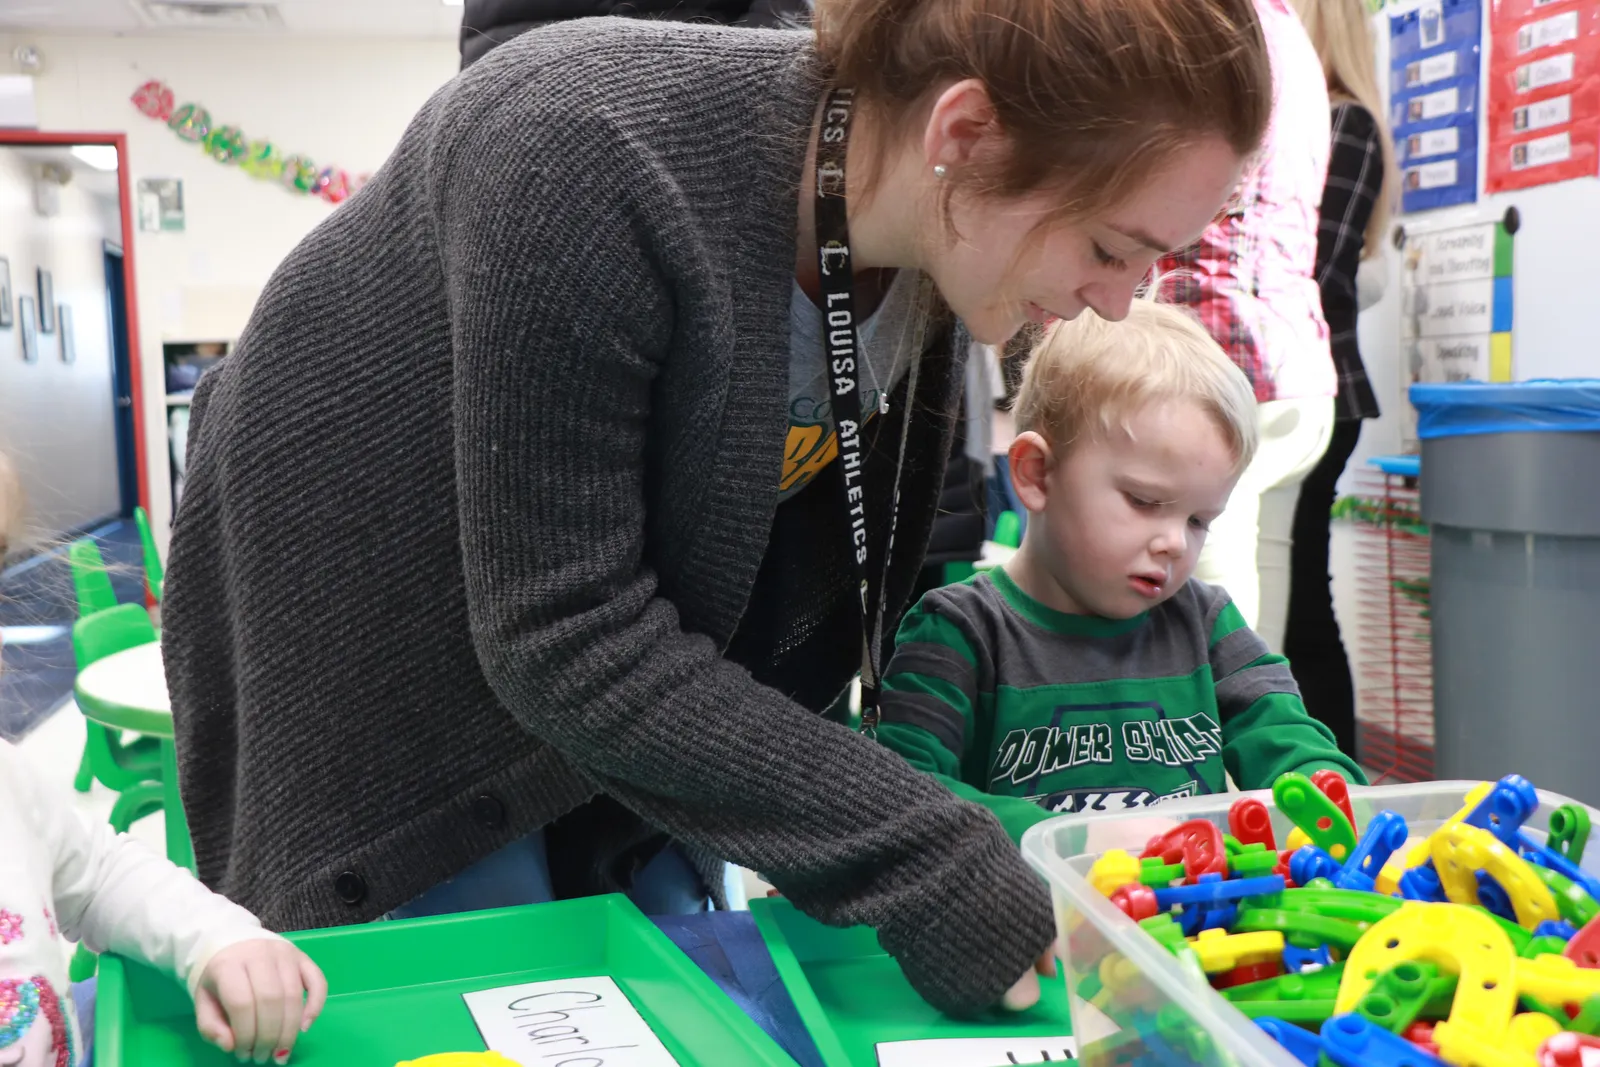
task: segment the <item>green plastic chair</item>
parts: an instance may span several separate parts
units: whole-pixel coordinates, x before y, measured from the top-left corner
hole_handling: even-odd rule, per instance
[[[1019,517],[1015,512],[1008,510],[1000,513],[997,517],[993,541],[997,544],[1013,548],[1020,547],[1021,535],[1021,526]]]
[[[142,543],[146,580],[149,588],[157,603],[162,599],[164,583],[164,569],[152,531],[148,515],[143,506],[134,508],[134,520]]]
[[[125,745],[115,731],[86,719],[87,734],[83,764],[90,769],[90,780],[78,787],[85,792],[94,778],[119,793],[108,821],[117,833],[125,833],[133,823],[164,808],[160,743],[155,737],[139,737]],[[74,625],[72,636],[75,659],[79,670],[105,656],[158,639],[156,632],[144,607],[127,603],[81,617]],[[71,961],[68,974],[73,982],[84,981],[96,972],[98,957],[80,944]]]
[[[118,603],[105,562],[96,542],[88,537],[72,542],[67,551],[80,618],[115,607]]]
[[[105,562],[96,542],[88,537],[74,542],[68,547],[68,557],[80,618],[116,607],[118,603]],[[89,792],[95,776],[87,744],[74,781],[74,788],[81,793]],[[104,728],[90,722],[88,731],[92,734]]]
[[[995,531],[992,540],[996,544],[1013,548],[1019,547],[1021,538],[1019,518],[1015,513],[1008,510],[997,515]],[[966,561],[946,563],[943,573],[943,585],[955,584],[965,580],[973,575],[977,569],[974,563]]]
[[[140,737],[126,744],[109,729],[95,722],[87,722],[86,754],[94,779],[120,794],[109,821],[116,831],[125,832],[132,823],[162,807],[162,770],[158,738]],[[72,638],[78,670],[112,653],[157,640],[157,634],[144,607],[128,603],[81,618],[74,624]]]

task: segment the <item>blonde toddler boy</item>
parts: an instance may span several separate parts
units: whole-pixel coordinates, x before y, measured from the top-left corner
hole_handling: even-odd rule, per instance
[[[1331,769],[1364,783],[1360,769],[1306,711],[1287,663],[1250,630],[1224,590],[1191,578],[1208,526],[1221,512],[1256,448],[1256,402],[1247,380],[1197,322],[1175,307],[1137,300],[1124,322],[1108,322],[1090,312],[1052,327],[1031,355],[1015,410],[1019,434],[1008,455],[1017,496],[1030,513],[1023,545],[1006,566],[928,593],[903,621],[883,685],[879,739],[960,794],[991,809],[1015,840],[1032,824],[1061,812],[1127,810],[1169,798],[1225,791],[1227,771],[1243,789],[1264,788],[1283,772]]]

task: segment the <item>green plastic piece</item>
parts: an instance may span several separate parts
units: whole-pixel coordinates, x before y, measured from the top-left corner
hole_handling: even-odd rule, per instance
[[[1547,846],[1575,864],[1580,864],[1591,828],[1589,815],[1582,806],[1566,803],[1554,810],[1550,816]]]
[[[1514,951],[1519,954],[1528,946],[1533,937],[1532,933],[1514,922],[1505,919],[1493,913],[1479,905],[1468,905],[1481,913],[1490,917],[1505,932],[1512,943]]]
[[[1399,909],[1405,901],[1377,894],[1332,888],[1321,888],[1314,885],[1284,891],[1282,907],[1287,910],[1303,911],[1350,922],[1372,924],[1384,919]]]
[[[1368,993],[1357,1005],[1357,1012],[1376,1025],[1399,1035],[1421,1016],[1430,1003],[1442,1000],[1447,1012],[1457,985],[1457,978],[1452,975],[1441,975],[1437,964],[1420,961],[1403,963],[1380,975]]]
[[[1563,938],[1552,936],[1536,936],[1531,939],[1528,945],[1522,948],[1518,953],[1519,957],[1531,959],[1541,955],[1554,954],[1560,954],[1564,952],[1568,942]]]
[[[1568,1030],[1591,1036],[1600,1036],[1600,996],[1592,996],[1583,1001],[1578,1015],[1569,1020],[1560,1020]]]
[[[1197,1064],[1211,1064],[1219,1062],[1215,1039],[1180,1007],[1174,1003],[1169,1003],[1158,1010],[1156,1017],[1156,1033],[1182,1058],[1182,1062]]]
[[[1318,846],[1340,863],[1346,862],[1357,843],[1355,830],[1341,809],[1315,786],[1307,776],[1293,771],[1279,776],[1273,786],[1274,800],[1279,810],[1288,817]]]
[[[780,977],[819,1050],[824,1067],[875,1067],[879,1042],[948,1038],[1050,1037],[1073,1033],[1064,979],[1041,978],[1041,1002],[1023,1014],[995,1014],[961,1020],[942,1014],[916,993],[870,927],[833,928],[809,918],[782,899],[752,900],[750,909]],[[379,1056],[351,1056],[339,1066],[384,1063]],[[734,1055],[705,1064],[742,1064]],[[525,939],[522,951],[540,944],[538,938]],[[682,1022],[667,1026],[674,1031]]]
[[[1241,878],[1250,878],[1270,876],[1278,865],[1279,860],[1276,854],[1259,845],[1245,846],[1244,851],[1229,857],[1229,867],[1232,874]]]
[[[1273,1003],[1311,1001],[1334,1001],[1337,996],[1345,965],[1341,962],[1315,971],[1286,975],[1221,990],[1222,995],[1231,1002],[1261,1001]]]
[[[1103,990],[1103,984],[1096,970],[1091,969],[1078,980],[1077,993],[1079,997],[1086,1001],[1092,1001]]]
[[[1229,858],[1243,851],[1244,847],[1243,843],[1230,834],[1224,833],[1223,838],[1226,854]]]
[[[1156,940],[1169,950],[1175,952],[1179,947],[1187,946],[1188,942],[1178,922],[1169,914],[1159,914],[1140,921],[1139,925]]]
[[[462,993],[525,983],[603,975],[612,977],[679,1065],[701,1067],[750,1064],[754,1067],[793,1067],[793,1060],[623,896],[611,895],[514,908],[407,921],[374,923],[297,933],[288,936],[317,963],[337,990],[314,1027],[295,1044],[296,1067],[349,1067],[356,1064],[389,1065],[439,1051],[483,1049],[483,1040],[462,1000]],[[182,983],[148,966],[108,954],[103,958],[98,986],[96,1060],[98,1067],[220,1067],[234,1060],[205,1041],[196,1029],[193,1002]],[[880,982],[872,987],[873,995],[901,999]],[[926,1016],[949,1026],[929,1007]],[[1028,1026],[1021,1015],[1006,1022]]]
[[[1283,932],[1289,945],[1308,949],[1330,944],[1346,952],[1353,948],[1365,931],[1356,924],[1307,912],[1260,908],[1242,908],[1237,921],[1231,929],[1236,933],[1275,931]]]
[[[1196,976],[1199,981],[1205,981],[1205,971],[1198,955],[1183,933],[1181,927],[1170,914],[1161,914],[1141,921],[1140,926],[1174,955],[1185,970]],[[1080,989],[1081,999],[1091,999],[1090,995],[1083,994]],[[1100,987],[1097,980],[1096,991]]]
[[[1159,857],[1143,861],[1140,880],[1143,885],[1153,888],[1165,888],[1178,879],[1184,877],[1184,871],[1181,864],[1167,865],[1160,862]]]
[[[1587,891],[1559,873],[1541,866],[1530,864],[1530,868],[1543,881],[1554,897],[1562,918],[1580,929],[1600,914],[1600,906]]]
[[[1572,1029],[1572,1022],[1562,1007],[1554,1005],[1531,996],[1524,995],[1520,997],[1523,1008],[1543,1014],[1555,1020],[1565,1028]]]
[[[1329,1000],[1279,1001],[1265,1000],[1236,1002],[1234,1006],[1251,1019],[1266,1017],[1277,1018],[1289,1023],[1316,1030],[1335,1014],[1336,1000]]]

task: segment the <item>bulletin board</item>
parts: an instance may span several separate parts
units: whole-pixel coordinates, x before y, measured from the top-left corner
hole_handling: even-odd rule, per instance
[[[1402,179],[1401,206],[1406,213],[1474,202],[1477,194],[1478,123],[1483,9],[1478,0],[1425,0],[1418,8],[1391,16],[1389,37],[1390,117]]]
[[[1600,3],[1595,0],[1492,0],[1486,185],[1489,192],[1504,192],[1596,174],[1600,147]]]

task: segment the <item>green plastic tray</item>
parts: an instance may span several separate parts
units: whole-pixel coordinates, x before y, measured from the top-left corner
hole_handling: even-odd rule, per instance
[[[615,895],[461,915],[318,930],[288,935],[323,968],[332,992],[323,1015],[297,1045],[291,1063],[305,1067],[393,1067],[397,1062],[439,1052],[485,1049],[462,993],[559,977],[611,976],[682,1067],[794,1067],[794,1062],[623,896]],[[236,1062],[198,1037],[189,995],[177,981],[140,963],[109,955],[102,958],[98,991],[95,1056],[98,1067],[223,1067]]]
[[[784,900],[752,900],[751,911],[783,980],[827,1067],[878,1067],[876,1045],[884,1042],[935,1039],[1062,1036],[1073,1033],[1063,979],[1042,979],[1042,1003],[1027,1012],[975,1021],[950,1018],[930,1006],[909,985],[896,962],[880,946],[875,931],[868,927],[832,928],[812,920]]]

